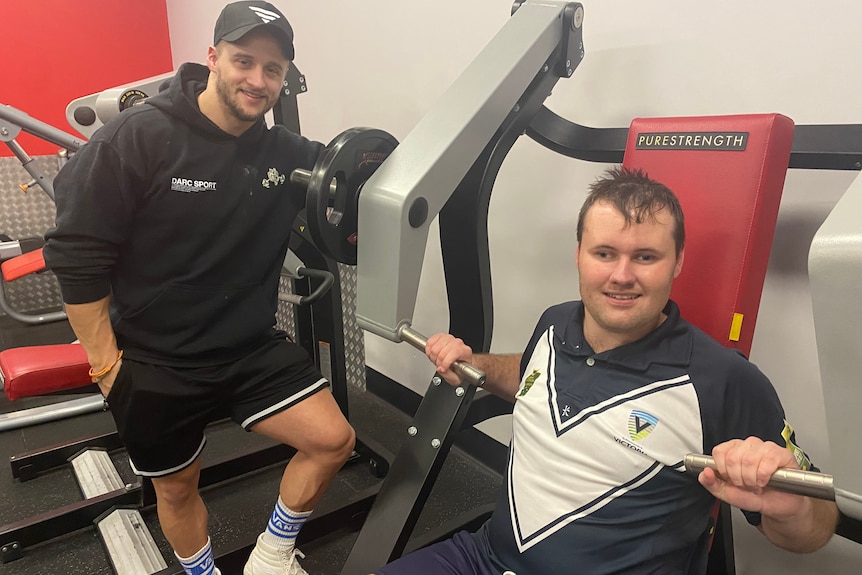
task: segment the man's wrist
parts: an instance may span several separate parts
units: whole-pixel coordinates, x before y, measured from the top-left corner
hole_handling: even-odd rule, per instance
[[[118,350],[115,359],[100,369],[96,369],[91,365],[88,373],[93,383],[97,383],[100,381],[112,371],[120,361],[123,355],[123,350]]]

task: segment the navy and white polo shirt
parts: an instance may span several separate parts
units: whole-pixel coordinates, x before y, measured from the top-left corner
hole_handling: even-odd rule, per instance
[[[798,449],[778,398],[769,380],[741,354],[723,346],[684,320],[673,301],[664,309],[668,320],[643,339],[596,355],[583,337],[583,303],[569,301],[544,312],[522,357],[520,386],[514,407],[513,436],[503,494],[490,521],[477,533],[478,543],[499,570],[511,570],[519,575],[657,573],[701,573],[705,571],[710,511],[715,500],[682,465],[687,453],[711,453],[713,446],[730,439],[756,436],[793,449],[803,469],[808,467],[806,456]],[[747,513],[749,523],[759,524],[759,514]]]

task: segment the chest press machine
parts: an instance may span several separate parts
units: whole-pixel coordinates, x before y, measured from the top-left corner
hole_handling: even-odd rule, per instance
[[[859,170],[862,166],[862,126],[794,126],[790,119],[776,115],[634,121],[630,129],[599,130],[571,124],[541,106],[557,78],[570,76],[583,54],[581,30],[583,12],[579,3],[516,2],[513,18],[366,183],[359,198],[359,231],[357,319],[362,328],[395,342],[403,340],[414,309],[429,222],[439,213],[443,258],[450,309],[450,331],[478,351],[489,351],[492,307],[486,224],[490,190],[502,160],[521,132],[555,151],[580,159],[640,166],[681,194],[689,222],[696,222],[689,248],[710,256],[698,258],[706,269],[685,272],[673,295],[687,317],[724,344],[749,353],[786,167]],[[485,416],[501,413],[488,395],[473,401],[475,389],[467,385],[453,390],[433,379],[342,573],[367,573],[408,550],[451,534],[441,531],[408,544],[409,537],[455,433]],[[832,488],[830,477],[819,474],[781,472],[772,480],[775,487],[837,501],[848,523],[861,517],[858,494]],[[842,367],[843,383],[824,371],[824,392],[829,397],[837,383],[845,390],[827,404],[839,405],[841,438],[855,437],[846,428],[859,419],[847,412],[862,389],[850,380],[854,371]],[[859,270],[858,219],[846,217],[840,220],[843,263],[854,257]],[[834,348],[845,352],[835,364],[845,366],[862,344],[858,327],[843,331]],[[732,546],[725,542],[725,555],[713,572],[733,572]],[[475,527],[488,515],[480,513],[453,527]],[[692,471],[707,462],[693,454],[684,461]],[[834,452],[834,459],[851,462],[852,450]],[[733,155],[749,147],[744,160],[728,165]],[[696,301],[706,293],[715,305],[707,309]],[[835,321],[841,312],[833,306],[844,298],[822,298],[831,303]],[[725,259],[716,263],[716,245],[721,245]],[[656,134],[669,136],[648,144]]]

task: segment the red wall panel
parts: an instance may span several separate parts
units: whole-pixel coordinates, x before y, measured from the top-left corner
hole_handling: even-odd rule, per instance
[[[112,87],[173,70],[165,0],[138,0],[134,2],[115,0],[0,0],[0,104],[12,106],[35,118],[67,132],[75,133],[65,119],[65,107],[74,99]],[[23,133],[17,140],[31,156],[55,153],[58,147]],[[0,145],[0,156],[11,156],[6,145]]]

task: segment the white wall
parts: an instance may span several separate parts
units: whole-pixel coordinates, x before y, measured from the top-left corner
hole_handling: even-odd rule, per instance
[[[848,0],[763,2],[736,0],[713,2],[620,0],[585,2],[585,60],[572,78],[559,83],[546,105],[571,121],[599,127],[624,127],[636,116],[781,112],[799,124],[862,123],[862,86],[857,59],[862,55],[862,4]],[[297,67],[308,77],[309,92],[299,99],[303,134],[326,142],[345,128],[360,125],[379,127],[402,139],[507,20],[512,3],[501,0],[317,0],[276,0],[296,30]],[[511,151],[499,175],[491,204],[490,235],[496,316],[492,351],[521,351],[540,311],[552,303],[577,297],[577,278],[573,262],[575,221],[586,187],[605,167],[563,158],[524,138]],[[806,450],[827,471],[830,457],[816,352],[806,268],[808,246],[814,233],[856,173],[795,170],[788,177],[751,358],[771,377]],[[856,572],[862,562],[862,547],[839,538],[815,555],[799,557],[776,550],[740,520],[735,537],[739,575],[790,573],[842,574]],[[187,60],[202,61],[221,4],[210,0],[167,0],[175,65]],[[413,325],[425,334],[447,329],[447,312],[436,229],[432,227]],[[367,364],[423,394],[432,370],[412,348],[366,336]],[[490,432],[505,441],[505,424],[491,427]]]

